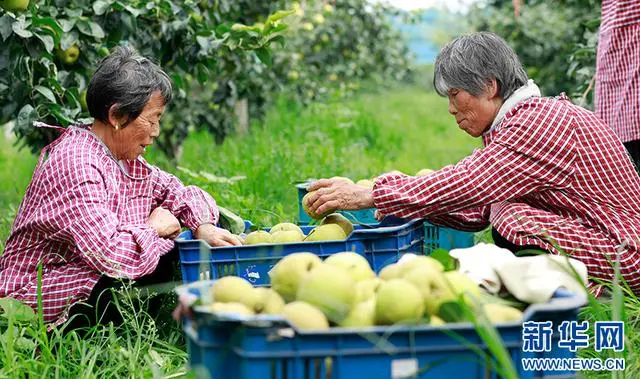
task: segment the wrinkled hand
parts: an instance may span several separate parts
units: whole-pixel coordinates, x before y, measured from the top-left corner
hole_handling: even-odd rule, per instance
[[[147,220],[147,224],[157,232],[160,237],[165,238],[172,239],[177,237],[181,230],[181,226],[179,220],[170,212],[166,208],[158,207],[153,210]]]
[[[344,179],[321,179],[310,184],[307,188],[308,192],[313,192],[308,196],[306,204],[311,211],[317,214],[322,214],[336,210],[358,210],[374,207],[373,196],[373,190],[369,188],[357,185]]]
[[[215,226],[211,224],[203,224],[199,226],[195,233],[195,238],[205,240],[211,247],[233,246],[237,246],[242,245],[242,240],[238,236],[233,234],[226,230]]]

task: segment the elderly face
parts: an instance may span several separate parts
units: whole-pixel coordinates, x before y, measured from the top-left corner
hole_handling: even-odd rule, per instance
[[[455,117],[458,127],[474,137],[479,137],[490,127],[500,107],[500,103],[496,102],[495,92],[490,88],[484,93],[477,97],[462,89],[453,88],[448,91],[449,106],[448,111]]]
[[[163,114],[165,107],[163,98],[159,92],[154,92],[138,117],[132,121],[125,127],[118,130],[113,135],[115,151],[113,153],[119,159],[133,160],[144,153],[147,146],[151,145],[156,137],[158,137],[160,129],[159,121]]]

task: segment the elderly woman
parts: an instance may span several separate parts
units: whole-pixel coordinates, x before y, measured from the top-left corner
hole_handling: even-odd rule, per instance
[[[216,227],[219,215],[215,201],[204,191],[195,187],[186,187],[175,177],[147,163],[141,156],[159,134],[161,117],[172,96],[170,80],[163,71],[149,60],[139,56],[130,48],[118,48],[100,62],[88,88],[87,101],[89,111],[94,120],[92,124],[61,129],[62,136],[44,149],[17,215],[4,253],[0,258],[0,296],[18,299],[36,309],[38,292],[38,265],[42,264],[41,294],[45,321],[52,327],[63,323],[70,314],[83,313],[80,302],[96,302],[100,291],[112,285],[118,278],[151,282],[168,281],[176,256],[168,257],[182,224],[192,230],[196,236],[214,246],[242,244],[239,239],[227,231]],[[85,314],[95,314],[95,310],[85,310]]]
[[[591,112],[571,103],[564,94],[551,98],[541,97],[538,88],[528,77],[517,56],[504,40],[492,33],[481,32],[457,38],[442,49],[435,63],[434,82],[437,92],[449,99],[449,111],[455,118],[459,128],[473,136],[482,138],[484,146],[460,162],[423,177],[417,177],[391,173],[378,177],[373,190],[336,180],[321,180],[308,187],[314,192],[308,199],[308,208],[320,214],[333,209],[358,209],[375,207],[380,214],[412,218],[423,218],[433,223],[468,231],[480,231],[491,224],[496,244],[514,251],[532,247],[555,254],[567,254],[585,263],[592,278],[611,280],[614,274],[613,263],[619,260],[621,274],[634,292],[640,293],[640,179],[621,141],[605,123]]]

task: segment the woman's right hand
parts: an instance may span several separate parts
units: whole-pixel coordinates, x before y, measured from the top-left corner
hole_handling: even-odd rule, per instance
[[[157,232],[160,237],[172,239],[177,237],[181,230],[180,222],[178,220],[173,214],[166,209],[158,206],[157,208],[153,210],[146,223]]]

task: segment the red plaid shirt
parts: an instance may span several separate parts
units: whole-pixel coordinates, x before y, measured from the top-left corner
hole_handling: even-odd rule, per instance
[[[0,297],[13,297],[37,309],[37,273],[39,261],[43,263],[42,291],[45,321],[55,326],[66,320],[69,305],[87,299],[95,284],[102,274],[117,278],[135,279],[154,272],[160,257],[170,251],[175,244],[172,240],[159,237],[155,230],[145,224],[152,210],[160,205],[173,213],[184,225],[193,230],[203,223],[217,223],[218,213],[215,201],[208,194],[196,187],[185,187],[176,177],[148,164],[141,158],[119,164],[99,138],[83,127],[71,127],[43,151],[14,223],[4,254],[0,258]]]
[[[557,254],[564,252],[585,263],[592,277],[611,279],[614,271],[608,260],[620,259],[622,275],[636,293],[640,293],[640,187],[640,179],[621,142],[611,129],[590,111],[572,104],[565,95],[554,98],[534,98],[522,101],[509,111],[501,123],[483,137],[484,146],[460,162],[423,177],[388,174],[377,178],[374,190],[374,203],[382,213],[411,218],[425,218],[434,223],[470,231],[482,230],[491,223],[503,237],[518,245],[535,245]]]
[[[602,14],[599,35],[596,69],[596,82],[595,105],[596,114],[612,127],[619,137],[625,142],[640,140],[640,0],[602,0]]]

